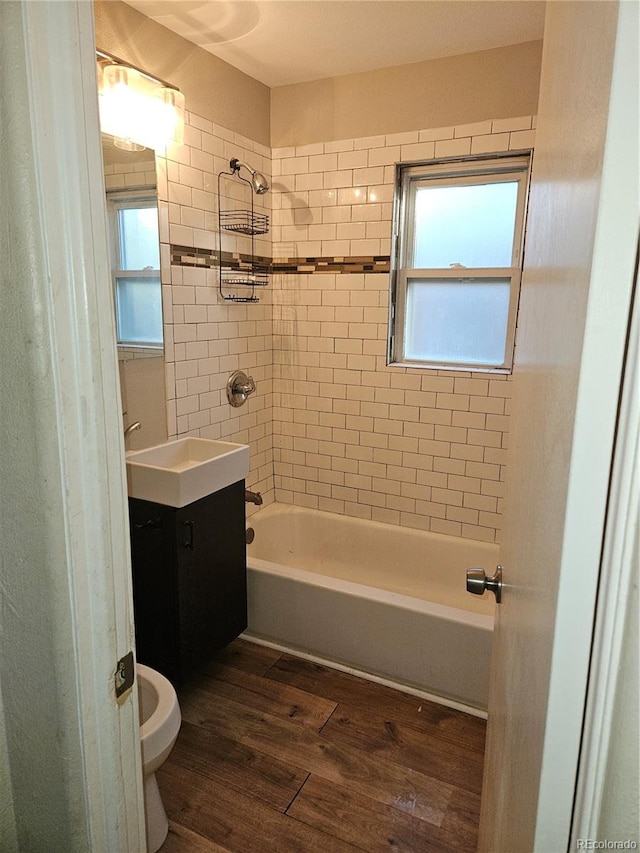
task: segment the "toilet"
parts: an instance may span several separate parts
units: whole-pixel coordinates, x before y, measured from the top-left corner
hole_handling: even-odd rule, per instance
[[[159,791],[155,773],[168,757],[176,741],[181,723],[181,715],[176,693],[170,682],[158,672],[138,662],[136,666],[140,715],[140,730],[144,784],[145,815],[148,853],[156,853],[165,841],[168,831],[168,821]]]

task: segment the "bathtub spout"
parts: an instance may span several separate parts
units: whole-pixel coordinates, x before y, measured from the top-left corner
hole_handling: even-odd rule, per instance
[[[133,431],[139,430],[141,427],[141,422],[136,421],[129,426],[124,430],[124,437],[125,441]]]
[[[253,503],[257,505],[263,505],[263,499],[260,492],[253,492],[245,488],[245,502],[249,503]]]

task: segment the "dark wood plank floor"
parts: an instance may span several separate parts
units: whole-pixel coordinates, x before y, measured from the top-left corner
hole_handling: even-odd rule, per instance
[[[179,693],[183,724],[176,746],[157,776],[171,827],[161,853],[341,853],[397,851],[408,853],[476,851],[485,731],[483,720],[259,645],[237,640],[219,654],[204,675]]]

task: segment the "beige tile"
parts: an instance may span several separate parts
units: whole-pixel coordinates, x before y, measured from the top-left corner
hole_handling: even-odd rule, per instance
[[[512,132],[510,136],[509,150],[529,149],[534,147],[535,139],[535,130],[524,130]]]
[[[323,154],[309,157],[309,172],[332,172],[338,170],[338,155],[334,153]]]
[[[484,136],[476,136],[472,137],[471,148],[471,154],[479,154],[508,151],[509,150],[510,136],[507,132],[502,134],[495,134]]]
[[[386,139],[384,135],[377,136],[372,136],[353,140],[353,148],[356,150],[366,148],[366,149],[373,148],[380,148],[385,146]]]
[[[397,510],[393,510],[386,508],[380,508],[372,507],[372,520],[384,523],[400,525],[400,514]]]
[[[454,135],[454,127],[444,127],[419,131],[419,142],[453,139]]]
[[[455,536],[462,536],[462,527],[460,523],[451,521],[447,521],[436,518],[432,519],[430,529],[432,532]]]
[[[467,508],[448,505],[447,507],[446,516],[447,520],[455,521],[473,525],[477,525],[479,520],[479,514],[476,510]]]
[[[483,413],[454,411],[452,414],[452,426],[479,429],[484,429],[486,426],[486,415]]]
[[[362,149],[355,151],[348,151],[340,152],[337,156],[337,166],[333,168],[344,169],[358,169],[368,167],[368,149]]]
[[[355,140],[351,139],[346,140],[330,141],[324,143],[324,147],[325,153],[333,153],[337,152],[350,151],[354,149],[354,144]]]
[[[320,143],[315,143],[298,146],[295,147],[295,156],[313,156],[322,155],[324,152],[324,145],[321,141]]]
[[[353,169],[353,178],[352,182],[354,187],[367,187],[370,185],[383,183],[384,177],[384,169],[380,166],[375,167],[359,168]]]
[[[281,162],[281,176],[301,174],[309,171],[309,157],[290,157],[288,158],[283,158]]]
[[[492,528],[481,527],[467,524],[463,524],[460,536],[464,538],[473,539],[488,542],[495,542],[495,530]]]
[[[400,145],[404,145],[418,142],[419,132],[417,131],[409,131],[407,132],[403,132],[386,135],[385,142],[386,146],[388,147]]]
[[[324,185],[323,174],[320,172],[309,172],[295,175],[295,187],[296,191],[322,190]]]
[[[495,431],[470,429],[469,428],[467,442],[472,445],[480,445],[488,447],[502,447],[502,433]]]
[[[400,154],[400,162],[426,161],[435,158],[435,143],[432,141],[426,141],[422,142],[417,142],[413,144],[402,144]]]
[[[470,154],[471,150],[471,138],[461,138],[461,139],[441,141],[435,143],[435,157],[456,157]]]
[[[352,214],[350,206],[336,206],[330,207],[325,207],[320,209],[322,213],[322,221],[326,222],[347,223],[351,222]]]
[[[392,164],[400,161],[400,146],[389,146],[391,147],[377,148],[371,148],[369,151],[369,157],[368,162],[370,167]]]
[[[532,118],[529,116],[523,116],[519,117],[502,119],[495,119],[492,123],[492,133],[499,134],[512,131],[529,130],[532,126]]]
[[[479,412],[489,414],[502,415],[504,411],[504,398],[500,397],[476,396],[470,396],[469,401],[469,410],[472,412]]]
[[[454,131],[454,138],[466,137],[470,137],[482,135],[491,134],[492,130],[492,124],[491,120],[462,125],[455,126]]]

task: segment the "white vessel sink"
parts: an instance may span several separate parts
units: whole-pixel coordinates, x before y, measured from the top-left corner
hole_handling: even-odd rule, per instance
[[[187,437],[138,451],[131,451],[126,454],[128,493],[130,497],[146,500],[174,507],[182,507],[246,478],[249,470],[249,446],[221,441]]]

